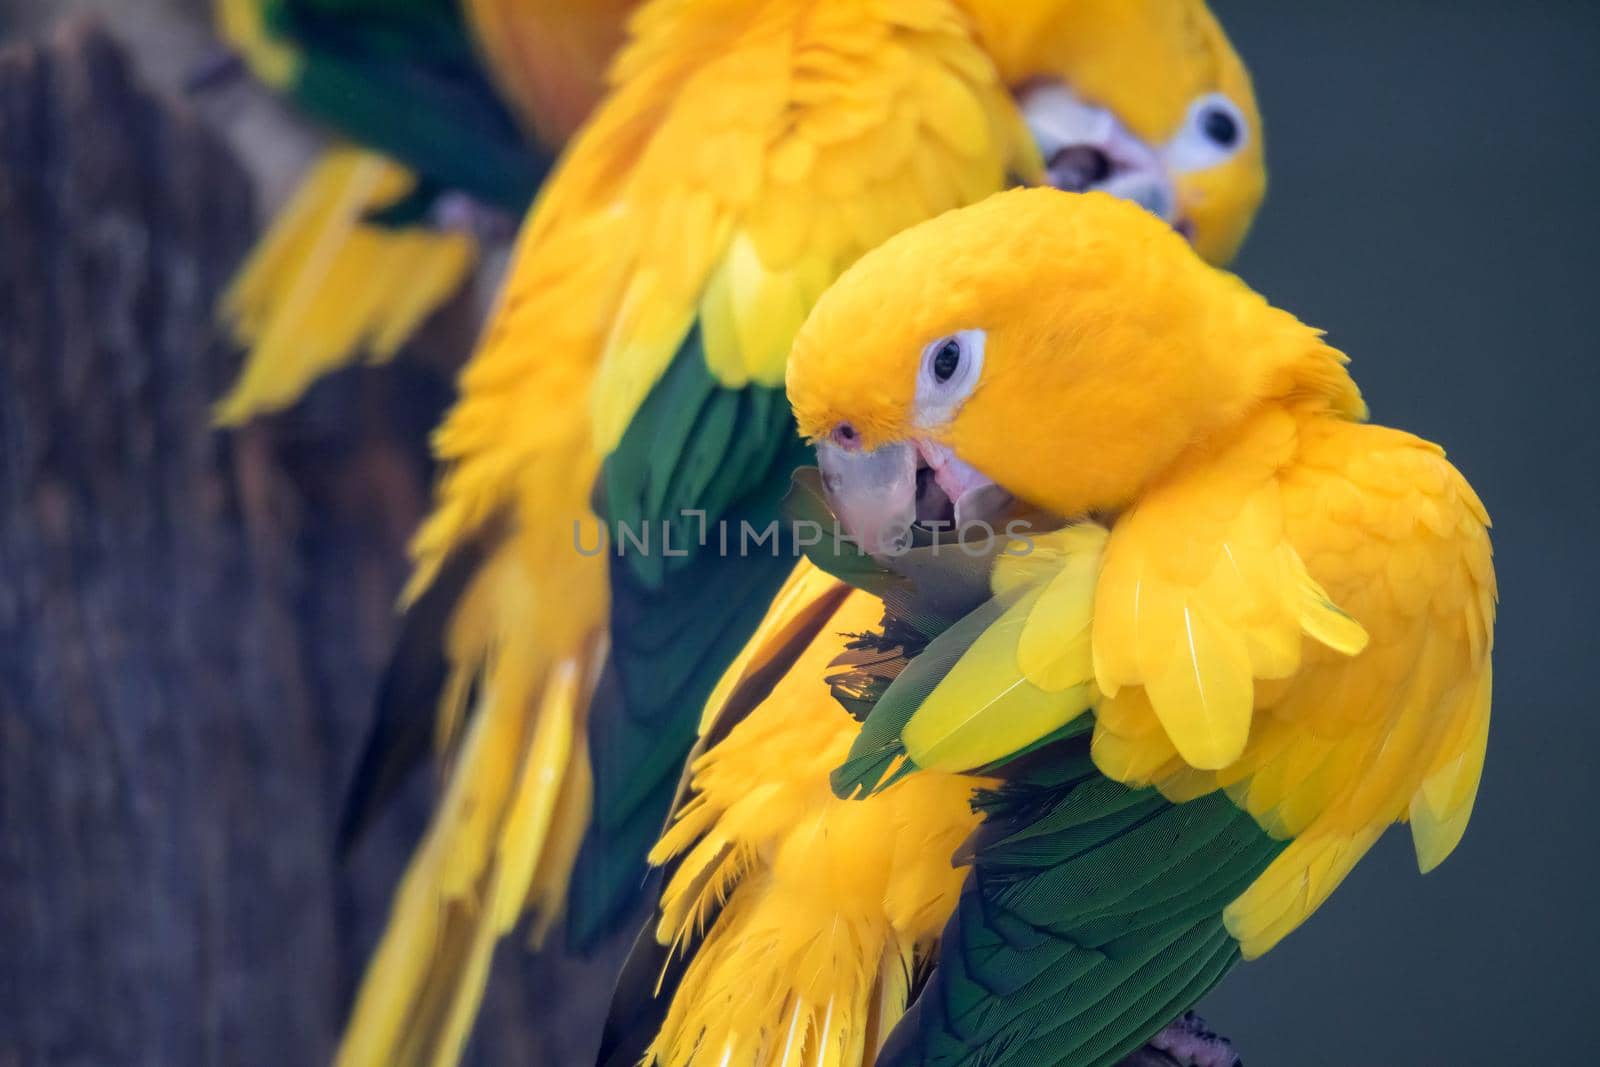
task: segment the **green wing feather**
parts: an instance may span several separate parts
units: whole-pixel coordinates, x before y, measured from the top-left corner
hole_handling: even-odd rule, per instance
[[[284,90],[303,111],[354,141],[390,157],[420,175],[428,188],[460,190],[519,215],[525,211],[549,166],[549,158],[526,139],[483,68],[457,4],[448,0],[343,0],[264,0],[263,13],[268,32],[300,53],[298,74]]]
[[[835,794],[845,799],[877,793],[918,768],[908,758],[900,733],[920,705],[968,649],[1005,610],[998,602],[988,601],[933,639],[887,688],[866,719],[846,762],[833,772],[831,784]]]
[[[978,798],[987,819],[967,848],[974,868],[943,938],[938,965],[878,1061],[884,1067],[939,1064],[991,1067],[1094,1066],[1115,1064],[1196,1002],[1239,960],[1238,945],[1222,925],[1221,910],[1253,881],[1283,848],[1219,793],[1176,806],[1152,789],[1132,790],[1099,775],[1089,755],[1089,720],[1069,724],[1059,739],[1006,766],[1006,784]]]
[[[1003,783],[978,797],[985,821],[957,859],[972,865],[958,908],[944,932],[937,963],[877,1062],[883,1067],[937,1064],[953,1067],[1095,1067],[1117,1063],[1191,1006],[1239,960],[1239,946],[1223,927],[1222,910],[1248,887],[1284,848],[1220,792],[1178,805],[1151,789],[1131,789],[1100,775],[1091,758],[1092,716],[1076,715],[1022,752],[980,772]],[[900,734],[927,698],[983,639],[1005,634],[1001,624],[1014,600],[983,602],[937,635],[895,677],[872,707],[847,762],[833,775],[834,791],[844,797],[869,794],[914,771]]]
[[[697,331],[691,333],[605,463],[601,511],[613,529],[612,622],[609,699],[594,702],[589,731],[596,789],[590,831],[578,860],[569,897],[568,940],[585,948],[612,931],[639,897],[647,853],[665,822],[704,704],[723,672],[751,635],[796,559],[785,529],[758,544],[740,537],[744,525],[763,534],[779,518],[779,506],[794,467],[809,461],[810,450],[798,437],[781,390],[762,388],[726,389],[710,376]],[[637,547],[648,529],[648,550]]]

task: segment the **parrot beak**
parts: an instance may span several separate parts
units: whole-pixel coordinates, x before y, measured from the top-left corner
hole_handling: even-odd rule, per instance
[[[911,527],[916,522],[917,452],[910,443],[901,442],[866,451],[821,441],[816,448],[826,500],[848,536],[874,557],[897,556],[911,545]]]
[[[1045,164],[1049,185],[1071,192],[1101,191],[1133,202],[1182,230],[1183,226],[1171,173],[1157,150],[1126,128],[1111,111],[1082,101],[1063,84],[1046,81],[1025,89],[1019,97],[1023,115]]]
[[[869,554],[878,558],[898,556],[911,547],[913,526],[921,525],[930,530],[958,530],[994,517],[1011,504],[1010,494],[943,445],[919,439],[892,443],[868,452],[841,442],[837,431],[830,440],[818,442],[817,453],[826,499],[847,535]]]

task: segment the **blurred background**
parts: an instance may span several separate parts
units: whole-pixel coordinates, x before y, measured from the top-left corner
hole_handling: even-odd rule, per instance
[[[205,0],[0,0],[0,841],[0,1064],[299,1064],[325,1060],[426,800],[426,782],[344,867],[334,861],[334,825],[390,632],[405,539],[427,497],[423,434],[443,405],[494,271],[427,328],[406,359],[336,375],[292,412],[231,436],[207,431],[207,411],[238,363],[211,325],[211,305],[260,224],[284,199],[320,136],[247,80],[189,93],[185,84],[218,53]],[[1489,763],[1473,823],[1460,850],[1434,875],[1417,877],[1407,835],[1392,833],[1307,926],[1261,961],[1239,968],[1202,1008],[1253,1065],[1589,1063],[1600,927],[1594,906],[1600,844],[1600,722],[1589,687],[1600,518],[1595,296],[1600,277],[1600,6],[1586,0],[1345,0],[1339,4],[1217,0],[1212,4],[1253,71],[1266,122],[1271,191],[1237,271],[1275,302],[1324,329],[1349,355],[1377,419],[1443,442],[1493,513],[1502,600]],[[504,950],[471,1062],[578,1064],[597,1030],[609,962],[531,956]]]

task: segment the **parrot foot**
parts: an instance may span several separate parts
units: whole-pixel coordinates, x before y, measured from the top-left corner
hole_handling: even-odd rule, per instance
[[[1243,1062],[1229,1040],[1213,1032],[1201,1017],[1190,1011],[1156,1034],[1145,1047],[1123,1061],[1120,1067],[1243,1067]]]

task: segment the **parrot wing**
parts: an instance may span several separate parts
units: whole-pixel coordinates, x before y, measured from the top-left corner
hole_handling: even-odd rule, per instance
[[[884,731],[914,765],[955,771],[992,765],[1049,738],[1052,724],[1072,721],[1073,701],[1052,705],[1044,697],[1071,695],[1094,709],[1093,757],[1102,774],[1133,786],[1153,785],[1177,803],[1223,791],[1276,839],[1294,839],[1269,870],[1228,908],[1225,922],[1248,958],[1266,951],[1319,906],[1390,823],[1411,820],[1420,867],[1434,867],[1460,841],[1481,773],[1488,718],[1495,589],[1485,511],[1469,487],[1436,448],[1409,435],[1326,415],[1311,418],[1270,407],[1245,422],[1232,436],[1180,465],[1116,520],[1097,567],[1001,562],[991,620],[930,695]],[[870,718],[855,754],[878,735]]]
[[[1227,922],[1249,957],[1263,953],[1319,906],[1388,824],[1408,820],[1420,870],[1431,871],[1458,845],[1470,817],[1485,758],[1492,685],[1492,653],[1497,594],[1486,509],[1439,448],[1402,431],[1334,422],[1303,431],[1299,464],[1281,480],[1286,536],[1301,553],[1311,574],[1372,635],[1368,650],[1351,660],[1308,642],[1303,669],[1278,692],[1263,695],[1260,728],[1242,759],[1214,779],[1275,835],[1294,841],[1262,879],[1228,909]]]
[[[338,146],[324,153],[231,283],[218,311],[249,355],[238,378],[214,408],[218,424],[235,425],[294,404],[311,384],[365,351],[373,363],[391,359],[429,316],[460,290],[478,260],[477,242],[469,233],[440,231],[424,225],[379,223],[374,216],[408,200],[422,188],[416,176],[380,154]]]
[[[461,398],[435,439],[446,470],[435,511],[417,537],[416,597],[463,552],[482,553],[435,638],[448,664],[437,729],[452,754],[444,799],[412,864],[363,987],[340,1061],[393,1062],[419,1053],[443,1063],[457,1056],[482,990],[491,947],[530,908],[543,925],[573,899],[575,930],[598,930],[638,892],[649,842],[665,818],[705,697],[787,572],[764,545],[726,571],[687,536],[671,540],[677,556],[637,551],[607,561],[581,533],[595,513],[683,525],[682,509],[704,506],[708,519],[774,512],[787,478],[781,456],[796,438],[779,394],[790,337],[818,293],[860,253],[902,227],[985,195],[1038,162],[1010,98],[956,6],[944,0],[879,5],[709,1],[655,5],[641,15],[613,73],[614,89],[569,148],[524,229],[500,306],[461,382]],[[605,671],[613,586],[675,596],[690,583],[703,614],[665,636],[654,624],[616,636],[618,658]],[[592,810],[613,821],[588,852],[579,894],[565,894],[576,841],[591,811],[587,717],[595,693],[595,742],[642,759],[639,770],[600,758]],[[618,697],[654,703],[614,709]]]
[[[574,876],[568,933],[585,945],[611,927],[634,893],[643,855],[663,824],[699,709],[790,569],[793,552],[776,519],[790,471],[811,455],[795,433],[781,385],[790,341],[817,296],[854,258],[900,229],[1002,187],[1010,170],[1025,168],[1030,147],[1003,86],[952,6],[926,2],[877,9],[773,4],[745,15],[738,42],[689,76],[637,166],[635,195],[654,206],[639,230],[637,254],[593,388],[596,444],[605,454],[601,511],[620,550],[611,565],[612,669],[623,699],[596,706],[590,733],[597,783],[591,832]],[[630,52],[614,75],[625,84],[641,61]],[[631,531],[655,545],[641,552],[625,538]]]
[[[1262,954],[1318,908],[1389,824],[1410,819],[1420,867],[1428,871],[1455,847],[1466,825],[1481,772],[1488,721],[1495,591],[1486,514],[1470,488],[1436,447],[1401,432],[1325,416],[1309,419],[1272,409],[1253,420],[1219,450],[1150,494],[1115,529],[1096,594],[1094,632],[1097,681],[1107,697],[1098,704],[1094,755],[1102,771],[1121,781],[1156,784],[1167,796],[1183,800],[1221,787],[1275,836],[1294,841],[1264,877],[1228,909],[1227,923],[1248,958]]]
[[[956,859],[974,864],[942,937],[937,965],[876,1062],[881,1067],[939,1064],[954,1067],[1008,1067],[1045,1062],[1104,1067],[1120,1061],[1202,997],[1239,960],[1239,945],[1222,923],[1222,909],[1256,879],[1283,847],[1220,793],[1175,805],[1153,788],[1133,789],[1103,777],[1090,754],[1091,719],[1079,718],[1057,733],[1056,740],[1006,765],[1002,784],[977,796],[984,822]]]
[[[794,564],[787,540],[773,526],[790,471],[810,454],[796,434],[779,390],[763,387],[727,388],[715,382],[696,348],[699,334],[694,334],[642,406],[605,466],[603,511],[619,554],[610,567],[612,638],[609,667],[620,697],[591,707],[591,745],[598,787],[587,841],[574,873],[568,929],[575,943],[586,946],[609,931],[636,895],[642,857],[662,828],[694,730],[697,711]],[[647,543],[642,550],[628,538],[636,534]]]
[[[954,914],[942,932],[936,965],[876,1062],[897,1067],[928,1063],[992,1067],[1037,1062],[1114,1064],[1205,994],[1239,958],[1239,945],[1223,925],[1223,909],[1256,879],[1283,847],[1221,793],[1177,805],[1152,788],[1132,789],[1099,773],[1090,752],[1092,661],[1083,612],[1070,612],[1051,601],[1089,603],[1108,531],[1085,524],[1031,537],[1028,553],[996,558],[994,596],[940,633],[879,694],[848,759],[834,774],[835,795],[869,794],[867,806],[925,778],[945,780],[937,765],[971,766],[990,757],[996,764],[983,772],[1001,780],[984,786],[975,804],[985,821],[954,859],[957,866],[972,864]],[[1022,636],[1033,617],[1050,618],[1062,648],[1029,678],[1019,664]]]
[[[879,633],[883,602],[802,562],[708,704],[700,752],[692,761],[676,814],[649,858],[665,868],[654,939],[642,935],[612,1005],[600,1062],[684,1067],[707,1049],[724,1049],[729,1062],[777,1062],[781,1044],[787,1064],[868,1064],[908,1002],[912,980],[954,904],[963,876],[948,859],[975,824],[969,797],[978,780],[963,776],[923,775],[867,805],[839,799],[828,790],[828,770],[842,758],[858,728],[850,708],[863,707],[922,645],[921,635],[905,627]]]

